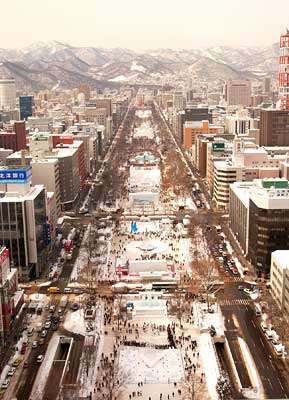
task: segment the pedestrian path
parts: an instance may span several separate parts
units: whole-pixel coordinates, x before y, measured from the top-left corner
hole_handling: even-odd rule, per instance
[[[252,302],[248,299],[222,299],[224,300],[220,300],[219,303],[220,306],[227,306],[244,305],[250,305],[251,303]]]

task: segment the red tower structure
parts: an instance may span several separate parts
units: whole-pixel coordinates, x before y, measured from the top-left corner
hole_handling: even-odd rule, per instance
[[[279,68],[279,92],[280,106],[281,110],[289,110],[289,31],[288,28],[286,34],[281,35],[280,40],[280,47]]]

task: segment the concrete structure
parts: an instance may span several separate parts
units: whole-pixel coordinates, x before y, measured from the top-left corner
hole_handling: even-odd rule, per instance
[[[272,296],[276,302],[281,311],[285,313],[288,317],[289,309],[289,250],[277,250],[272,253],[271,261],[270,280],[270,289]]]
[[[241,110],[243,111],[239,111],[234,115],[227,115],[225,119],[225,132],[230,134],[239,135],[246,135],[248,134],[250,129],[257,129],[259,125],[259,123],[258,119],[251,118],[249,115],[247,110]]]
[[[277,178],[280,174],[281,162],[285,160],[285,155],[271,155],[263,148],[257,147],[254,143],[237,138],[234,141],[232,158],[225,161],[218,161],[214,162],[214,183],[213,196],[218,207],[223,208],[227,208],[229,204],[229,188],[230,184],[239,181],[253,181],[254,179],[271,178]]]
[[[8,111],[13,110],[16,108],[16,91],[15,80],[13,79],[0,79],[0,110]]]
[[[288,111],[284,110],[272,109],[261,109],[260,116],[260,146],[289,146],[289,115]]]
[[[30,131],[31,132],[36,131],[36,130],[40,132],[50,132],[52,131],[53,123],[53,118],[51,117],[36,117],[32,116],[34,117],[28,117],[27,122],[27,127]]]
[[[31,161],[32,173],[32,185],[38,185],[43,184],[48,192],[54,192],[54,199],[57,217],[59,217],[61,209],[60,177],[59,159],[53,159],[45,158],[43,159],[34,159]]]
[[[232,230],[239,240],[243,250],[246,255],[255,268],[258,276],[268,276],[271,264],[271,253],[276,250],[284,250],[289,248],[289,193],[288,180],[284,179],[257,179],[250,183],[236,183],[230,187],[230,218]]]
[[[26,148],[26,133],[25,122],[23,121],[14,121],[9,124],[4,125],[5,130],[1,131],[0,132],[0,147],[7,149],[11,149],[14,151],[18,151]]]
[[[173,130],[175,134],[179,139],[183,144],[183,127],[185,122],[188,121],[207,121],[212,122],[212,115],[209,111],[208,107],[204,107],[188,106],[182,111],[177,112],[174,117],[173,122]]]
[[[249,107],[251,104],[251,82],[248,80],[230,80],[226,82],[225,91],[225,98],[228,107],[233,106],[238,106]]]
[[[289,111],[289,31],[287,30],[286,34],[281,35],[280,40],[280,47],[279,68],[279,94],[280,106],[281,110]]]
[[[18,273],[16,268],[11,268],[10,260],[9,255],[9,251],[4,245],[0,249],[0,350],[5,344],[5,340],[9,337],[11,330],[11,325],[15,316],[23,303],[24,299],[24,291],[18,291]]]
[[[42,270],[46,264],[46,249],[50,242],[50,233],[47,226],[46,193],[44,185],[30,186],[32,167],[27,167],[20,170],[12,170],[2,169],[0,172],[0,190],[3,194],[0,198],[0,242],[9,249],[11,261],[18,270],[20,278],[25,281],[39,277]]]
[[[219,129],[217,126],[213,126],[209,124],[209,121],[186,121],[183,126],[183,143],[186,150],[190,150],[195,143],[196,137],[199,134],[208,134],[215,135],[219,133]]]

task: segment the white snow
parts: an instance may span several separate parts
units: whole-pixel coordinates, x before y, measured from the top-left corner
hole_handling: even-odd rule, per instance
[[[86,327],[84,319],[84,311],[83,309],[79,309],[76,311],[69,311],[66,315],[65,321],[64,324],[64,328],[69,331],[80,334],[84,336],[85,336],[86,331]]]
[[[133,71],[146,72],[146,68],[142,66],[137,64],[137,61],[133,61],[133,62],[130,69],[132,70],[130,71]]]

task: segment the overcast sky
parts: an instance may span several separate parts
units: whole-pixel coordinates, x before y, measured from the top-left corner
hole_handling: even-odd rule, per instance
[[[56,40],[78,45],[90,45],[108,47],[124,47],[136,49],[147,49],[164,47],[171,48],[190,48],[202,46],[232,45],[236,46],[245,45],[268,45],[278,41],[280,33],[284,32],[289,22],[289,0],[142,0],[0,0],[0,48],[21,47],[39,41],[47,41]]]

